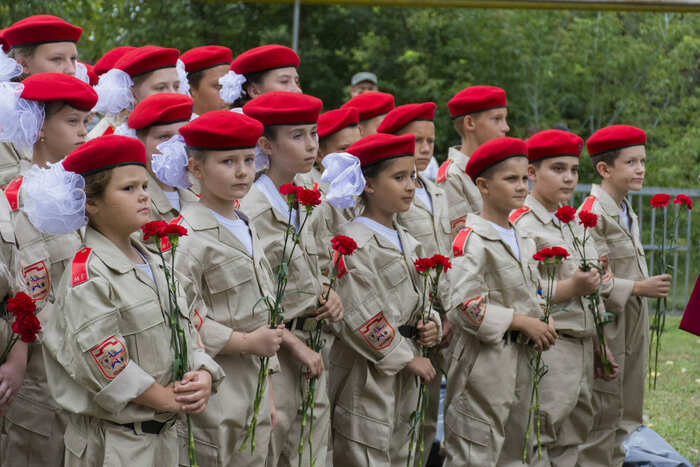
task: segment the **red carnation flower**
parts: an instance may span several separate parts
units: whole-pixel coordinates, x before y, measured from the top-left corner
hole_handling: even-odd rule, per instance
[[[13,315],[14,315],[15,319],[19,319],[26,314],[34,314],[36,311],[36,305],[33,299],[23,292],[19,292],[13,297],[8,300],[6,306],[7,311]]]
[[[163,231],[168,224],[164,221],[158,220],[156,221],[152,221],[146,224],[141,227],[143,233],[143,237],[144,241],[148,240],[154,235],[159,237],[163,236]]]
[[[432,262],[433,261],[435,269],[439,269],[441,266],[443,270],[443,272],[447,272],[447,270],[451,268],[451,264],[450,259],[442,255],[436,254],[431,257]]]
[[[692,199],[688,196],[684,194],[678,194],[674,200],[675,205],[676,204],[683,204],[688,210],[692,210],[692,203],[693,205]]]
[[[572,221],[575,217],[576,211],[573,207],[566,205],[559,207],[554,216],[563,223],[568,223]]]
[[[416,260],[415,259],[414,264],[416,269],[419,273],[423,273],[427,271],[435,266],[435,264],[432,258],[420,258]]]
[[[650,203],[653,208],[666,207],[670,202],[671,198],[670,194],[661,193],[651,196]]]
[[[321,202],[321,194],[319,190],[308,189],[304,188],[299,188],[297,191],[297,196],[299,203],[304,206],[311,207],[318,206]]]
[[[336,235],[331,241],[332,248],[340,254],[343,255],[350,255],[354,252],[357,247],[356,242],[350,237],[345,236],[341,235]]]
[[[561,247],[556,246],[552,247],[551,248],[552,257],[564,259],[570,256],[569,252],[565,249]]]
[[[553,256],[552,249],[550,248],[543,248],[533,255],[533,259],[534,259],[538,261],[544,261]]]
[[[11,328],[14,333],[18,334],[23,342],[34,342],[41,327],[40,323],[36,316],[32,313],[28,313],[20,316],[13,322]]]
[[[580,220],[579,223],[585,227],[583,228],[594,228],[597,224],[598,216],[590,211],[581,211],[577,214]]]
[[[187,229],[181,225],[177,224],[168,223],[162,230],[161,236],[173,235],[177,235],[179,237],[188,235]]]
[[[285,184],[281,185],[279,190],[282,195],[284,196],[288,196],[292,195],[296,196],[297,194],[298,189],[301,188],[293,184]]]

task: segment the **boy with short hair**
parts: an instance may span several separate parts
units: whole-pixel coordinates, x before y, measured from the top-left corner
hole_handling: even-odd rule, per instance
[[[377,128],[382,121],[390,111],[394,109],[395,105],[395,100],[392,94],[376,91],[368,91],[354,97],[340,107],[344,109],[349,108],[357,108],[359,116],[359,125],[361,136],[364,137],[377,133]]]
[[[505,90],[492,86],[473,86],[460,91],[447,103],[455,128],[461,139],[461,145],[449,148],[448,158],[439,169],[436,181],[446,191],[451,211],[451,224],[453,237],[463,228],[467,213],[480,213],[482,206],[481,196],[475,184],[465,172],[465,168],[472,153],[484,143],[495,138],[504,137],[510,129],[506,121],[507,111],[507,104]]]
[[[446,467],[472,465],[487,467],[519,464],[525,433],[506,439],[506,427],[528,419],[527,404],[520,401],[529,396],[532,386],[532,376],[528,361],[534,351],[528,344],[531,339],[537,350],[547,350],[557,339],[553,321],[542,322],[542,300],[536,295],[540,280],[533,257],[536,245],[509,222],[509,212],[522,206],[528,190],[526,144],[519,139],[504,137],[487,142],[476,150],[466,166],[466,172],[478,188],[483,198],[483,207],[480,214],[468,213],[465,227],[458,233],[453,244],[453,269],[448,273],[453,286],[449,319],[456,328],[449,351],[445,421]]]
[[[210,45],[193,48],[182,54],[181,59],[184,64],[193,102],[192,119],[211,111],[227,109],[227,105],[220,96],[221,85],[218,80],[228,73],[233,58],[231,50],[227,47],[215,45]]]
[[[591,193],[579,209],[593,212],[599,218],[592,232],[596,248],[603,264],[607,264],[614,281],[613,293],[605,302],[606,310],[613,313],[616,319],[605,326],[606,342],[619,366],[619,377],[612,381],[595,380],[593,397],[594,415],[593,431],[589,434],[587,442],[581,446],[580,465],[598,465],[602,466],[623,465],[624,451],[621,444],[628,435],[642,424],[643,400],[648,354],[649,332],[647,301],[643,297],[665,298],[670,288],[671,275],[665,274],[649,277],[637,218],[626,198],[629,192],[641,190],[645,173],[646,135],[643,130],[627,125],[613,125],[597,131],[585,142],[596,172],[602,180],[600,185],[592,184]]]

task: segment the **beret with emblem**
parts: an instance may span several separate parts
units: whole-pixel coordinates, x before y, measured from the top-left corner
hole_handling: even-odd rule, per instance
[[[504,90],[498,87],[480,85],[466,88],[455,95],[448,103],[448,107],[452,118],[456,118],[464,115],[496,108],[507,107],[506,94]]]
[[[415,136],[412,134],[397,136],[390,134],[382,133],[378,133],[364,137],[347,148],[346,152],[358,158],[362,167],[366,167],[384,160],[400,157],[409,156],[413,156],[415,149]]]
[[[62,162],[64,169],[84,176],[94,173],[125,165],[137,165],[146,166],[146,153],[145,146],[137,139],[126,136],[114,135],[106,135],[91,140],[81,145],[67,156]]]
[[[432,102],[426,102],[424,103],[408,104],[396,107],[388,113],[377,128],[377,132],[382,133],[388,133],[395,134],[411,122],[420,120],[425,121],[433,121],[436,108],[436,104]]]
[[[394,96],[388,93],[376,91],[368,91],[354,97],[341,106],[341,108],[357,108],[360,121],[366,120],[381,115],[389,113],[395,106]]]
[[[180,128],[179,132],[185,140],[185,144],[191,148],[209,150],[226,150],[250,148],[255,147],[263,131],[263,125],[255,119],[239,113],[226,110],[218,110],[205,113]]]
[[[642,130],[633,126],[627,125],[612,125],[598,130],[590,136],[586,142],[586,145],[590,156],[594,156],[601,153],[613,150],[621,149],[632,146],[642,145],[646,145],[646,133]]]
[[[187,73],[193,73],[220,65],[230,65],[233,59],[231,50],[227,47],[215,45],[211,45],[193,48],[182,54],[180,58],[185,65],[185,69]]]
[[[231,64],[230,69],[239,74],[245,74],[264,71],[286,67],[298,67],[300,62],[299,56],[291,49],[282,45],[271,44],[250,49],[236,57]]]
[[[35,45],[50,42],[78,42],[82,33],[82,28],[70,24],[58,17],[50,15],[35,15],[23,19],[13,24],[2,31],[3,44],[6,51],[13,47]]]
[[[128,127],[137,130],[147,128],[154,125],[162,125],[189,120],[192,112],[193,100],[187,95],[176,93],[158,93],[150,96],[139,103],[130,114],[128,120]]]
[[[511,137],[500,137],[489,141],[479,146],[475,152],[470,157],[466,167],[466,172],[473,181],[487,169],[503,161],[513,157],[527,157],[527,146],[525,142],[520,139]]]
[[[127,53],[117,60],[113,67],[122,70],[132,77],[163,68],[176,67],[177,61],[180,54],[178,50],[173,48],[166,48],[148,45],[136,49]]]
[[[243,113],[257,120],[266,126],[279,125],[310,124],[317,123],[323,104],[321,100],[315,97],[299,93],[280,91],[272,91],[264,94],[250,101],[243,106]]]
[[[570,156],[579,157],[583,146],[583,139],[571,132],[555,129],[540,131],[531,137],[526,141],[528,152],[528,158],[531,163],[543,159],[562,156]]]
[[[341,108],[322,113],[318,119],[318,127],[317,132],[320,139],[327,137],[345,128],[358,125],[359,121],[359,115],[357,109],[353,108]]]
[[[21,95],[23,99],[46,102],[57,101],[62,101],[78,109],[85,110],[90,110],[95,104],[98,98],[97,94],[90,85],[71,75],[60,73],[39,73],[30,76],[22,81],[23,89]]]
[[[136,49],[136,47],[128,46],[121,46],[113,49],[107,52],[95,63],[94,67],[95,73],[99,76],[105,73],[114,67],[115,63],[126,54]]]

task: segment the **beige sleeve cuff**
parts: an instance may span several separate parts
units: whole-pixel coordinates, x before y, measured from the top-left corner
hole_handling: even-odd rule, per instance
[[[496,344],[501,340],[513,321],[513,309],[491,304],[487,304],[486,311],[484,318],[476,333],[476,337],[482,342],[490,344]]]
[[[212,393],[217,392],[218,386],[223,380],[225,376],[223,369],[214,361],[212,357],[207,354],[204,350],[200,348],[194,351],[193,356],[193,370],[204,370],[210,372],[212,379]]]
[[[223,349],[229,341],[234,330],[209,318],[205,318],[199,331],[202,341],[207,353],[212,356],[218,355]]]
[[[409,342],[401,336],[397,334],[396,337],[400,337],[401,341],[387,354],[380,360],[375,363],[375,367],[379,370],[390,376],[395,375],[406,367],[406,365],[415,357],[413,349]]]
[[[617,277],[612,277],[613,285],[607,298],[607,300],[618,306],[611,308],[616,308],[623,310],[626,304],[631,297],[634,285],[634,281]]]
[[[112,381],[96,394],[95,398],[95,402],[109,412],[115,414],[123,410],[127,404],[145,392],[156,380],[131,359],[124,368]]]

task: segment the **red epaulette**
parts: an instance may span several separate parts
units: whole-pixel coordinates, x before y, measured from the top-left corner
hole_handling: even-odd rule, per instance
[[[443,182],[446,181],[446,177],[447,171],[453,160],[449,159],[442,163],[438,170],[436,181],[438,184]]]
[[[453,257],[463,256],[464,252],[464,248],[469,237],[472,231],[472,227],[463,227],[459,232],[455,238],[452,247]]]
[[[596,200],[595,196],[591,195],[586,198],[580,208],[580,211],[592,211],[593,205]]]
[[[11,181],[7,186],[4,191],[6,197],[12,211],[18,210],[18,197],[20,188],[23,180],[22,176],[19,176]]]
[[[76,286],[85,282],[88,280],[87,273],[87,262],[92,248],[85,247],[78,251],[74,256],[71,267],[71,276],[72,286]]]
[[[526,206],[522,206],[511,213],[509,217],[509,221],[513,224],[515,224],[520,217],[524,214],[530,211],[530,208]]]
[[[101,136],[104,136],[114,134],[115,130],[114,126],[109,126],[103,133]]]
[[[168,236],[166,234],[166,236],[160,238],[160,248],[161,252],[165,252],[170,250],[171,248],[171,244],[170,244]],[[182,215],[179,215],[171,221],[170,222],[169,224],[175,225],[179,224],[182,220],[183,219]]]

